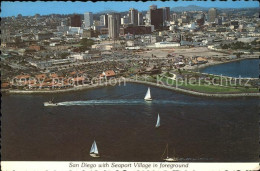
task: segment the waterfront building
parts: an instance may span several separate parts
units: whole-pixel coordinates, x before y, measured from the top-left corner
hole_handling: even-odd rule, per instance
[[[85,13],[84,14],[84,18],[85,28],[88,28],[92,26],[93,24],[93,16],[92,12],[87,12]]]
[[[111,13],[113,14],[109,14],[108,17],[108,28],[109,38],[113,39],[117,39],[119,37],[120,29],[120,14],[118,13]]]
[[[156,42],[158,43],[154,43],[154,47],[159,48],[167,48],[176,47],[180,46],[180,43],[174,42]]]

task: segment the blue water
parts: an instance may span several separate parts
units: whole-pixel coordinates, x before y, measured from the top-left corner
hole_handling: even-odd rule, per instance
[[[228,76],[233,77],[237,77],[237,79],[240,75],[243,78],[258,78],[259,74],[259,59],[247,59],[243,60],[234,62],[227,63],[211,66],[201,69],[200,72],[218,75]]]
[[[2,96],[2,128],[1,153],[3,161],[135,161],[162,162],[161,157],[167,144],[169,144],[169,156],[175,155],[182,162],[255,162],[259,160],[259,129],[258,102],[256,98],[237,98],[227,99],[198,97],[150,86],[153,101],[147,102],[143,99],[148,87],[140,84],[127,83],[126,86],[120,86],[108,87],[56,94],[19,95],[15,94]],[[89,157],[89,151],[95,137],[101,158],[96,159]],[[44,107],[42,104],[53,97],[58,106]],[[155,129],[158,113],[161,119],[161,128]]]

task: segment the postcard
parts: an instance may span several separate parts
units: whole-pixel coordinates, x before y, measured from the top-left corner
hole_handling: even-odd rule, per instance
[[[260,34],[259,5],[257,1],[136,1],[112,1],[86,2],[56,1],[16,2],[3,1],[1,5],[1,102],[1,158],[2,171],[37,171],[136,170],[172,170],[210,170],[214,171],[235,170],[259,170],[259,163],[259,66]]]

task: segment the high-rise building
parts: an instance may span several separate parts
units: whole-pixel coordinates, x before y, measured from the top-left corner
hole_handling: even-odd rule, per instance
[[[148,7],[150,8],[148,9],[152,10],[156,10],[157,9],[157,5],[152,5]]]
[[[162,7],[163,11],[163,20],[166,21],[170,21],[170,7]]]
[[[179,16],[175,13],[173,13],[172,16],[172,21],[177,21],[178,17]]]
[[[73,27],[81,27],[81,23],[82,25],[81,20],[81,19],[80,15],[75,15],[77,14],[73,15],[74,16],[70,17],[70,26]]]
[[[129,11],[129,23],[135,26],[138,25],[138,10],[134,9],[135,8],[130,8]]]
[[[157,9],[157,6],[155,5],[151,5],[153,6],[150,6],[149,14],[150,20],[150,24],[153,25],[154,25],[154,29],[158,29],[162,27],[163,27],[163,9]]]
[[[114,40],[118,38],[119,37],[120,29],[120,14],[118,13],[111,13],[113,14],[109,14],[108,17],[108,28],[109,38],[114,39]]]
[[[127,16],[125,16],[121,18],[121,24],[124,25],[129,24],[129,17]]]
[[[143,25],[143,16],[141,12],[139,12],[138,15],[138,23],[139,27],[141,25]]]
[[[220,18],[216,18],[215,21],[215,23],[218,25],[222,25],[222,18],[218,17]]]
[[[60,27],[61,26],[69,26],[71,24],[68,22],[69,20],[67,17],[66,19],[62,19]]]
[[[208,21],[211,22],[215,22],[215,20],[217,17],[217,12],[216,8],[210,8],[208,12]]]
[[[85,28],[91,27],[93,24],[93,16],[92,12],[88,12],[84,13],[84,18]]]
[[[100,25],[103,26],[108,27],[108,15],[101,15],[100,18]]]
[[[145,16],[145,25],[150,25],[150,10],[148,10]]]

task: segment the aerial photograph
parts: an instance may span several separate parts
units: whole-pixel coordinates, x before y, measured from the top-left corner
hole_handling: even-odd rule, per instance
[[[188,163],[216,163],[220,162],[253,163],[259,162],[259,130],[260,88],[259,75],[260,36],[259,1],[197,1],[122,1],[118,2],[112,1],[87,2],[75,1],[39,1],[33,2],[1,1],[1,115],[1,159],[4,171],[9,171],[4,161],[62,161],[71,162],[67,168],[79,166],[72,163],[77,161],[92,162],[113,162],[110,169],[127,169],[128,165],[117,165],[118,162],[133,162],[156,163],[161,166],[166,163]]]

